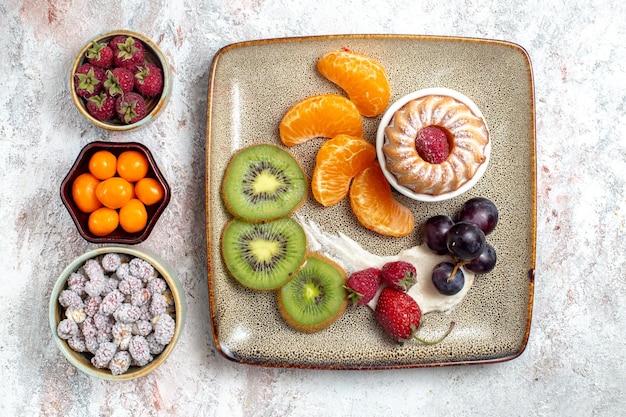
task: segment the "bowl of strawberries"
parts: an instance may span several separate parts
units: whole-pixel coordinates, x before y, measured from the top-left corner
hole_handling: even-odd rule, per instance
[[[70,89],[73,101],[80,113],[95,126],[111,131],[126,131],[135,129],[144,125],[157,116],[163,109],[169,97],[171,87],[170,70],[164,55],[156,44],[146,37],[138,33],[126,30],[116,30],[99,35],[91,39],[78,53],[71,70]]]

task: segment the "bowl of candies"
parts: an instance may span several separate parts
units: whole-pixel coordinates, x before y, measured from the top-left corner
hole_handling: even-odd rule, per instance
[[[147,239],[170,200],[170,188],[156,163],[151,152],[145,145],[133,141],[127,143],[95,141],[86,145],[81,151],[61,184],[61,198],[82,237],[91,243],[128,244],[137,244]]]
[[[144,376],[155,369],[166,360],[173,350],[183,329],[186,313],[185,293],[175,271],[161,258],[148,250],[125,246],[106,246],[89,251],[76,258],[63,270],[53,288],[49,305],[49,320],[53,337],[63,356],[79,370],[91,376],[109,380],[127,380]]]
[[[145,125],[162,111],[169,97],[171,89],[171,76],[169,67],[164,55],[156,44],[146,37],[138,33],[126,30],[116,30],[99,35],[93,38],[79,51],[72,65],[70,76],[70,89],[73,101],[79,112],[94,125],[110,131],[128,131]]]

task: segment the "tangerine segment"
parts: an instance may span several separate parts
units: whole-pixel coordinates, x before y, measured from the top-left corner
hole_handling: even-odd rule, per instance
[[[379,163],[376,161],[356,175],[350,188],[350,201],[353,212],[361,224],[374,232],[387,236],[406,236],[414,229],[415,223],[413,214],[410,210],[395,199],[392,193],[391,188],[380,167]]]
[[[376,158],[376,149],[371,143],[360,137],[341,134],[322,144],[316,156],[316,163],[313,173],[311,185],[312,193],[315,199],[324,206],[330,206],[336,204],[348,195],[350,184],[354,176],[371,164]]]
[[[359,110],[363,116],[372,117],[379,115],[385,110],[389,102],[391,93],[390,86],[383,66],[376,61],[364,55],[345,49],[327,52],[318,60],[317,65],[318,70],[323,76],[343,89]]]
[[[335,94],[321,94],[308,97],[296,103],[289,108],[280,122],[279,129],[281,141],[287,146],[294,146],[316,137],[331,138],[343,133],[355,136],[362,136],[363,130],[363,123],[361,115],[353,102],[342,96]]]

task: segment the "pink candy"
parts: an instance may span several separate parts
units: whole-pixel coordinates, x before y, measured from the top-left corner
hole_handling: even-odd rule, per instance
[[[150,348],[148,342],[143,336],[137,335],[133,336],[130,342],[128,350],[132,358],[137,365],[138,366],[143,366],[147,364],[153,360],[153,356],[150,352]]]
[[[67,288],[59,293],[58,301],[64,318],[57,325],[57,336],[67,341],[69,347],[75,351],[86,353],[95,367],[110,370],[113,375],[120,375],[128,371],[131,366],[144,366],[152,361],[155,355],[160,354],[171,341],[175,331],[176,323],[173,317],[175,313],[173,298],[165,280],[161,278],[153,266],[145,260],[115,253],[109,253],[100,257],[87,260],[82,267],[68,277]]]

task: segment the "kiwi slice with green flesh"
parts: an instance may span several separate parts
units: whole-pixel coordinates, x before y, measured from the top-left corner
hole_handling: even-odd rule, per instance
[[[222,254],[226,267],[235,279],[246,287],[257,290],[274,290],[280,288],[291,279],[304,263],[307,252],[306,234],[300,224],[288,217],[265,223],[251,223],[233,219],[225,226],[222,237]]]
[[[237,152],[231,159],[227,167],[222,184],[222,197],[229,212],[235,217],[250,222],[262,222],[285,217],[291,214],[304,202],[307,192],[307,179],[299,162],[287,151],[275,145],[267,144],[249,146]]]
[[[305,264],[295,277],[278,291],[278,307],[282,317],[291,327],[300,332],[311,333],[325,329],[337,320],[344,312],[348,303],[347,293],[344,287],[346,279],[346,272],[332,260],[320,254],[312,253],[307,256]]]

